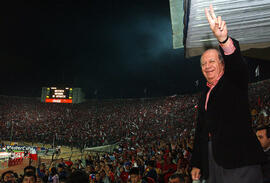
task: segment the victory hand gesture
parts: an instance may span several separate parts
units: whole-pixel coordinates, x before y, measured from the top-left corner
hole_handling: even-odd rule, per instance
[[[228,33],[226,23],[225,21],[221,19],[221,16],[216,17],[216,16],[213,9],[212,5],[210,5],[210,13],[209,11],[206,7],[205,9],[205,13],[209,23],[211,29],[214,35],[220,43],[227,39]]]

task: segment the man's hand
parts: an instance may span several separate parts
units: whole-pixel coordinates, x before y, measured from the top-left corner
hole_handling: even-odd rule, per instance
[[[195,167],[193,167],[191,172],[192,180],[199,180],[200,178],[200,169],[199,169]]]
[[[225,21],[221,19],[221,16],[216,17],[216,16],[213,9],[212,5],[210,5],[210,13],[209,11],[206,7],[205,10],[205,14],[207,18],[211,29],[214,35],[217,39],[219,42],[223,42],[227,38],[228,34],[226,23]]]

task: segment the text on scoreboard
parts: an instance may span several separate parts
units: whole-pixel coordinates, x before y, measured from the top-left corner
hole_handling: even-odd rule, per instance
[[[46,102],[59,103],[72,103],[72,88],[66,87],[63,88],[59,87],[48,87],[46,91]]]

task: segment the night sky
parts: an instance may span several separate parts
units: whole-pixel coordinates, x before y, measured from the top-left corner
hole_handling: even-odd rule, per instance
[[[27,3],[26,1],[12,1],[1,5],[0,18],[1,27],[0,32],[0,50],[1,68],[0,77],[1,81],[0,94],[4,95],[27,96],[40,97],[42,86],[65,86],[82,88],[87,98],[93,98],[96,89],[100,98],[123,98],[144,97],[144,88],[147,88],[147,97],[166,96],[176,94],[188,93],[200,90],[204,82],[200,69],[198,58],[184,59],[184,49],[172,50],[172,33],[170,17],[169,0],[93,0],[83,1],[56,0],[48,2],[36,1]],[[200,80],[199,89],[195,85],[196,80]],[[256,64],[252,64],[253,70]]]

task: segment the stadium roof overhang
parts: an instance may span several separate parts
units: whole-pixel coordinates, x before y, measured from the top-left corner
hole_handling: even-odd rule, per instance
[[[232,1],[222,0],[213,0],[209,1],[201,0],[170,0],[171,15],[173,34],[173,48],[184,48],[186,58],[188,58],[201,55],[206,48],[217,46],[217,41],[213,36],[204,13],[204,8],[212,4],[216,14],[222,17],[226,21],[230,36],[237,39],[240,43],[243,55],[254,58],[266,60],[270,60],[270,0],[236,0]]]

